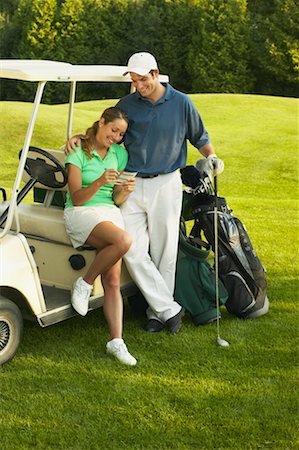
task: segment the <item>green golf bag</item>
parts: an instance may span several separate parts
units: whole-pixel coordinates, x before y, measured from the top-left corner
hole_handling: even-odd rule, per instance
[[[187,237],[184,219],[182,217],[180,230],[179,249],[176,274],[175,297],[176,301],[184,307],[190,314],[195,325],[203,325],[217,320],[216,295],[216,281],[215,272],[208,260],[211,250],[211,246],[207,243],[191,236]],[[226,290],[220,279],[218,280],[219,294],[219,304],[225,304],[228,295]]]

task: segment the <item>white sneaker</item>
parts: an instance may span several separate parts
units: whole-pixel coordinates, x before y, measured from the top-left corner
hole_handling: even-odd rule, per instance
[[[71,301],[73,307],[80,315],[84,316],[87,314],[88,308],[89,299],[93,286],[85,282],[82,277],[79,277],[75,282],[73,286],[72,292]]]
[[[114,357],[124,364],[132,366],[134,366],[137,364],[137,360],[129,353],[126,344],[122,341],[124,340],[117,340],[117,342],[113,342],[113,340],[109,342],[108,342],[106,346],[106,350],[107,354],[113,355]]]

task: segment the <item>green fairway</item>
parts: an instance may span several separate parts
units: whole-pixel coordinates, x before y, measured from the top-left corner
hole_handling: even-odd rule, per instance
[[[129,450],[282,449],[298,449],[298,331],[298,100],[293,98],[247,95],[217,94],[197,94],[190,96],[200,111],[217,153],[225,161],[225,170],[219,177],[219,194],[225,197],[234,214],[245,224],[256,252],[266,269],[270,310],[267,315],[252,321],[243,321],[229,314],[222,307],[221,336],[231,343],[229,349],[216,346],[216,324],[195,327],[189,317],[185,316],[180,334],[172,335],[164,332],[152,335],[143,332],[144,319],[136,318],[125,300],[125,326],[124,337],[132,354],[139,360],[135,368],[122,366],[105,355],[105,345],[108,338],[108,329],[101,309],[42,330],[36,323],[25,322],[24,339],[14,360],[0,369],[0,450],[36,449],[109,450]],[[10,194],[19,152],[23,145],[32,106],[28,103],[0,102],[1,143],[0,183]],[[60,148],[66,141],[67,105],[42,105],[31,145],[44,148]],[[83,132],[106,107],[115,104],[115,100],[80,102],[75,107],[73,132]],[[197,150],[190,145],[188,163],[193,165],[199,156]]]

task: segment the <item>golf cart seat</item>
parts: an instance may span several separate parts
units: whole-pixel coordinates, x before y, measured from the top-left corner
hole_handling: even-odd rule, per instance
[[[23,203],[18,206],[18,216],[20,227],[20,232],[28,236],[34,236],[48,240],[54,241],[58,243],[72,245],[66,232],[63,217],[63,208],[52,206],[47,207],[42,204],[27,204]],[[15,217],[12,224],[12,230],[17,230]]]

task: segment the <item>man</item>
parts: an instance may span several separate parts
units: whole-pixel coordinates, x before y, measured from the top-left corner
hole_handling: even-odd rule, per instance
[[[144,52],[134,54],[130,57],[124,76],[129,73],[136,91],[121,99],[117,105],[126,112],[129,118],[129,126],[124,138],[124,143],[129,155],[126,171],[137,172],[135,190],[121,207],[127,232],[133,237],[133,244],[124,257],[128,271],[149,305],[147,312],[148,322],[144,330],[157,333],[167,327],[170,333],[175,333],[180,329],[184,310],[173,297],[178,246],[179,225],[182,203],[182,183],[178,169],[186,166],[187,154],[187,139],[196,147],[205,158],[201,158],[197,167],[204,172],[212,168],[215,174],[222,172],[224,166],[222,161],[216,157],[214,150],[199,114],[188,96],[176,90],[169,84],[163,85],[159,80],[159,69],[154,55]]]
[[[156,332],[162,330],[166,324],[171,332],[176,332],[180,328],[183,311],[180,305],[174,300],[173,296],[178,245],[179,224],[182,204],[182,184],[178,169],[185,166],[187,155],[187,138],[206,157],[200,166],[203,171],[209,166],[219,173],[223,168],[223,163],[216,156],[199,114],[189,98],[184,94],[172,88],[169,84],[165,86],[160,83],[158,66],[154,56],[145,52],[133,54],[129,59],[125,76],[128,72],[137,91],[118,101],[118,106],[126,112],[129,118],[129,126],[123,142],[129,153],[129,158],[126,170],[138,173],[136,179],[135,190],[130,197],[121,207],[126,229],[133,238],[133,245],[124,258],[129,272],[149,304],[147,315],[149,320],[146,327],[147,332]]]

